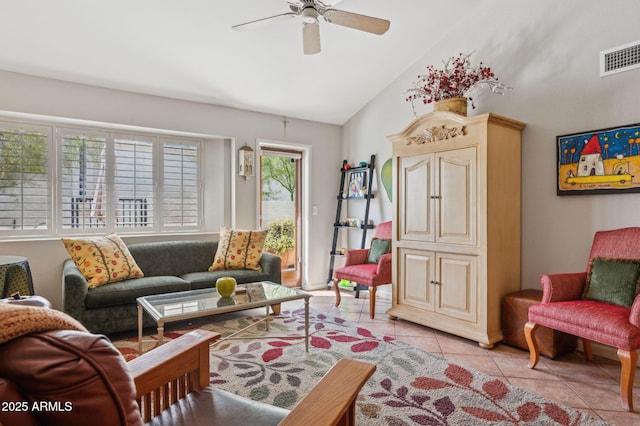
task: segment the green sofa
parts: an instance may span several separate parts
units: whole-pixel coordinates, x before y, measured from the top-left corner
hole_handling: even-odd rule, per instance
[[[137,329],[137,309],[136,298],[149,295],[207,288],[214,288],[217,279],[223,276],[232,276],[240,283],[263,281],[281,282],[281,258],[263,251],[260,263],[263,271],[241,270],[208,271],[217,249],[218,241],[172,241],[134,244],[126,246],[143,272],[144,277],[104,285],[94,288],[88,288],[85,278],[70,258],[64,262],[62,276],[62,299],[64,312],[77,319],[93,333],[113,333]],[[145,326],[155,326],[150,316],[145,315]]]

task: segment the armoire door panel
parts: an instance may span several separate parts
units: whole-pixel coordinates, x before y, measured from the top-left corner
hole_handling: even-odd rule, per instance
[[[434,226],[431,207],[432,201],[431,197],[433,188],[433,154],[401,158],[399,163],[400,193],[398,198],[403,203],[399,206],[400,228],[400,239],[418,241],[433,241]]]
[[[431,311],[434,309],[433,298],[433,289],[430,283],[433,279],[434,275],[434,257],[433,253],[408,249],[402,249],[398,252],[403,263],[401,280],[402,284],[399,295],[400,303]]]
[[[471,256],[438,253],[436,260],[438,267],[438,283],[436,291],[436,312],[467,321],[472,322],[477,322],[477,257]]]
[[[476,202],[477,182],[476,147],[470,147],[455,150],[442,152],[437,155],[438,175],[438,221],[436,242],[458,244],[475,245],[477,240],[476,234],[477,220]]]

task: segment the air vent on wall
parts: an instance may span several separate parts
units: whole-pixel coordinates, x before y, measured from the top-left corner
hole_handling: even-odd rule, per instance
[[[600,77],[605,76],[633,69],[640,68],[640,40],[600,52]]]

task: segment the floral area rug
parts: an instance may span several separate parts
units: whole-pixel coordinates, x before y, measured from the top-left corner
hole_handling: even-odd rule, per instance
[[[312,388],[336,361],[342,358],[354,358],[375,364],[378,369],[362,390],[357,403],[356,424],[367,425],[601,425],[608,424],[584,413],[520,389],[502,381],[412,347],[393,338],[371,332],[365,328],[351,326],[345,320],[313,311],[310,316],[310,350],[305,352],[304,338],[288,337],[304,333],[304,311],[298,310],[292,312],[284,311],[269,322],[269,332],[262,323],[242,334],[251,338],[239,340],[226,340],[213,346],[211,352],[211,381],[213,385],[249,398],[289,409]],[[180,330],[165,332],[165,341],[177,337],[193,328],[204,328],[218,332],[225,336],[256,321],[258,317],[238,316],[221,321],[177,326]],[[127,359],[137,356],[137,338],[125,338],[113,342]],[[145,351],[154,346],[153,336],[146,336],[152,341],[145,343]],[[336,398],[340,398],[340,390],[336,388]]]

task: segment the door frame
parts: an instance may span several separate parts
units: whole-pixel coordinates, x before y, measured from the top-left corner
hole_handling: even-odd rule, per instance
[[[256,149],[256,154],[258,157],[261,148],[279,150],[298,151],[302,153],[301,166],[301,180],[299,183],[301,190],[300,211],[301,233],[301,246],[296,260],[302,269],[301,280],[301,285],[302,289],[307,289],[309,281],[308,277],[309,271],[306,261],[309,257],[309,243],[310,205],[310,185],[312,148],[311,145],[297,143],[277,141],[257,138]],[[256,224],[260,224],[260,209],[262,193],[261,190],[261,163],[257,157],[255,162],[256,168]]]

